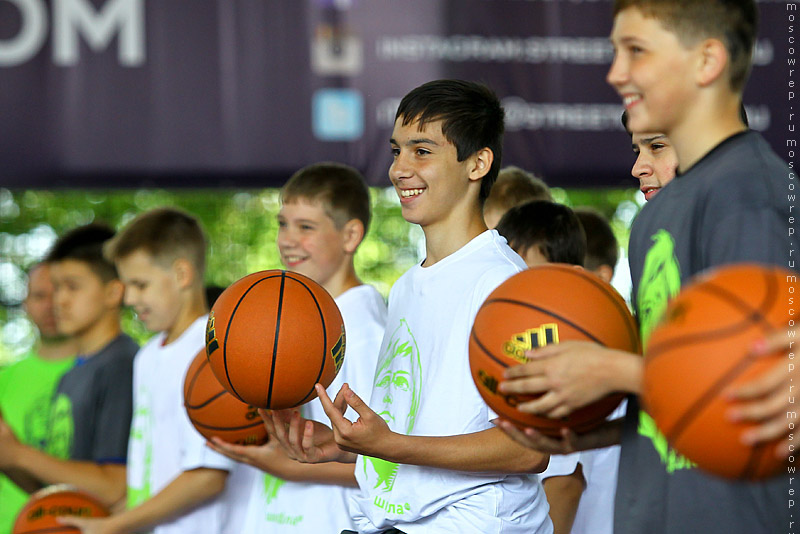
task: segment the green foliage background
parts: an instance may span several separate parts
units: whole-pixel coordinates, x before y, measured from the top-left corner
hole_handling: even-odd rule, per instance
[[[138,213],[159,206],[175,206],[195,214],[203,224],[209,239],[207,285],[225,286],[250,272],[281,267],[276,246],[278,202],[278,189],[250,190],[72,190],[56,191],[40,190],[12,191],[0,189],[0,330],[0,365],[15,360],[34,344],[36,333],[25,317],[21,307],[26,285],[25,270],[43,257],[58,235],[76,226],[94,221],[103,221],[116,228],[122,227]],[[356,267],[363,280],[374,285],[386,296],[393,282],[421,257],[424,245],[421,229],[403,220],[395,192],[391,189],[372,188],[373,223],[356,256]],[[555,199],[571,206],[593,206],[610,219],[622,247],[626,250],[629,224],[642,202],[635,189],[617,190],[569,190],[553,189]],[[124,317],[123,327],[142,341],[149,335],[129,312]]]

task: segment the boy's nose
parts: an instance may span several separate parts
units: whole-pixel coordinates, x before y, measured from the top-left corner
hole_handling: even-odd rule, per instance
[[[634,177],[639,178],[647,177],[653,174],[652,166],[640,153],[635,162],[631,173]]]
[[[607,74],[606,81],[612,86],[618,89],[625,83],[627,82],[627,69],[624,61],[619,54],[615,54],[614,58]]]
[[[401,153],[394,160],[389,169],[389,175],[390,179],[393,183],[400,179],[410,177],[410,171],[409,167],[406,162],[406,157],[405,159]]]

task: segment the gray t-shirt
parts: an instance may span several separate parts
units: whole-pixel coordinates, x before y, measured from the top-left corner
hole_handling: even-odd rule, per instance
[[[59,458],[90,461],[98,463],[125,463],[132,413],[132,384],[133,360],[139,346],[128,336],[123,333],[90,358],[78,358],[75,366],[63,376],[55,393],[50,421],[50,426],[45,450],[50,454]]]
[[[634,301],[644,343],[668,302],[692,276],[714,266],[745,261],[773,264],[790,268],[789,205],[789,168],[756,132],[745,132],[725,140],[682,176],[677,177],[644,208],[632,226],[629,249]],[[739,533],[744,534],[781,532],[789,528],[789,478],[783,475],[762,483],[734,482],[704,473],[669,447],[651,419],[633,397],[629,403],[623,434],[615,512],[615,534]]]

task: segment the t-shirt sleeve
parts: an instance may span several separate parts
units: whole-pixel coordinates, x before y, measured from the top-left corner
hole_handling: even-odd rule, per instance
[[[566,476],[574,473],[580,460],[580,452],[576,452],[565,455],[551,455],[549,464],[545,471],[540,474],[542,480],[555,476]]]
[[[109,364],[104,370],[102,379],[98,381],[96,416],[94,422],[94,439],[92,445],[91,458],[98,463],[126,463],[128,442],[132,417],[133,395],[133,358],[127,355],[115,355],[113,363]]]

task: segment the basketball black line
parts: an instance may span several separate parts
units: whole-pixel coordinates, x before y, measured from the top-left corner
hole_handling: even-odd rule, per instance
[[[486,300],[482,306],[483,307],[493,303],[505,303],[516,304],[544,313],[565,323],[583,334],[591,340],[605,347],[606,345],[592,334],[570,320],[550,310],[527,302],[504,298],[494,298],[490,300]]]
[[[757,473],[763,457],[768,451],[768,443],[761,443],[752,446],[752,449],[744,468],[739,475],[739,478],[746,479],[753,479]]]
[[[228,431],[243,430],[263,425],[263,421],[260,420],[246,425],[237,426],[233,427],[221,427],[209,425],[203,423],[192,419],[193,424],[204,428],[210,430],[226,430]]]
[[[322,327],[323,339],[322,364],[316,380],[312,385],[310,391],[298,403],[298,405],[307,401],[315,391],[314,384],[318,383],[324,371],[325,365],[327,358],[328,345],[327,344],[327,330],[324,316],[319,303],[311,288],[301,279],[289,277],[304,287],[308,291],[318,310]]]
[[[614,289],[602,284],[600,279],[596,275],[571,267],[566,267],[561,270],[567,271],[581,278],[603,292],[614,306],[621,316],[625,324],[632,347],[639,347],[639,335],[635,321],[632,321],[632,317],[630,311],[624,303],[620,303],[621,296]]]
[[[680,435],[689,425],[694,418],[698,416],[717,395],[732,381],[745,371],[756,357],[746,352],[739,361],[724,374],[712,383],[701,396],[696,399],[675,423],[667,439],[674,440],[679,439]],[[708,284],[709,292],[725,300],[740,309],[744,308],[748,312],[742,322],[756,324],[752,325],[769,331],[772,327],[760,311],[748,309],[752,307],[724,288]],[[767,305],[767,297],[771,297],[773,292],[777,292],[777,288],[771,283],[775,281],[771,278],[767,278],[767,289],[762,307]],[[709,335],[702,335],[702,341],[709,341]],[[721,331],[717,330],[712,338],[719,337]],[[701,291],[707,288],[701,286]],[[691,337],[701,337],[697,334]],[[734,330],[741,330],[738,326]],[[729,331],[730,327],[723,330]]]
[[[278,274],[271,274],[252,283],[250,287],[242,294],[235,306],[229,317],[222,348],[223,352],[223,364],[227,380],[231,388],[231,393],[244,402],[245,402],[238,393],[231,380],[227,364],[227,343],[234,317],[239,307],[246,296],[255,286],[264,281],[281,276]]]
[[[196,405],[192,405],[185,402],[185,407],[191,409],[199,409],[203,408],[226,394],[228,392],[223,389],[223,390],[201,403]]]
[[[190,379],[189,383],[186,389],[186,395],[184,400],[184,404],[186,408],[196,409],[201,408],[218,398],[225,393],[225,390],[213,396],[199,405],[188,404],[186,399],[192,398],[192,394],[197,381],[203,369],[203,367],[209,365],[206,357],[201,362],[198,368]]]
[[[22,534],[36,534],[57,533],[80,532],[80,529],[76,527],[66,526],[61,526],[57,527],[51,527],[42,529],[30,530],[23,531]],[[99,515],[95,517],[100,517]]]
[[[278,344],[280,329],[282,310],[286,277],[286,271],[281,271],[281,281],[279,293],[278,306],[275,327],[274,343],[268,388],[266,403],[267,408],[271,408],[271,398],[273,389],[275,372],[275,368],[277,360]]]

